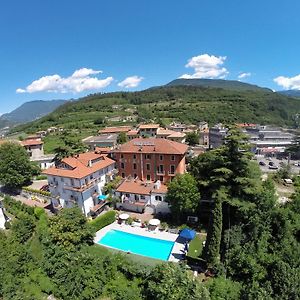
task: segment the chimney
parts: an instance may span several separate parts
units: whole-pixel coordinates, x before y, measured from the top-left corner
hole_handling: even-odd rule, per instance
[[[88,163],[88,167],[92,167],[92,160],[89,160]]]

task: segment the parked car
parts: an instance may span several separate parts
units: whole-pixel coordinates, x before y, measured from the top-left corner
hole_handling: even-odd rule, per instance
[[[260,166],[265,166],[267,164],[265,162],[261,161],[259,163]]]
[[[278,166],[274,165],[269,165],[269,169],[272,169],[277,170],[278,168]]]
[[[274,162],[270,161],[269,164],[269,166],[274,166]]]

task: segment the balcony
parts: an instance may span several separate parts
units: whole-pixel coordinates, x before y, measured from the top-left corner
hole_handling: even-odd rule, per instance
[[[163,170],[157,170],[156,174],[159,176],[164,176],[165,175],[165,171]]]
[[[63,188],[67,190],[77,191],[78,192],[82,192],[86,190],[87,190],[92,187],[96,184],[101,181],[101,178],[98,178],[94,179],[90,181],[86,184],[85,184],[80,187],[69,186],[65,184],[64,184]]]

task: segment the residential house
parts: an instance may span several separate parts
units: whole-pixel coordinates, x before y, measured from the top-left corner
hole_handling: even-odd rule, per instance
[[[72,157],[68,157],[62,160],[59,164],[44,171],[43,174],[47,175],[49,187],[51,194],[53,207],[57,209],[77,205],[87,217],[90,213],[95,212],[95,208],[101,208],[102,199],[101,201],[102,190],[106,182],[112,179],[115,173],[115,161],[104,155],[93,152],[86,152]]]
[[[119,134],[123,132],[126,133],[131,130],[131,127],[129,126],[120,126],[116,127],[107,127],[98,131],[99,134]]]
[[[96,149],[98,147],[107,147],[112,149],[116,147],[117,144],[118,134],[114,133],[110,133],[106,134],[101,134],[97,136],[91,136],[83,139],[82,142],[88,146],[92,151]]]
[[[53,161],[54,155],[46,155],[44,154],[43,143],[40,137],[28,137],[28,138],[20,142],[20,144],[24,147],[27,152],[29,156],[31,161],[36,162],[41,168],[42,169],[46,169],[54,165]]]
[[[130,176],[137,178],[137,176],[140,180],[155,181],[159,180],[163,183],[170,181],[177,174],[183,174],[185,171],[185,155],[188,149],[187,145],[169,140],[158,138],[137,138],[117,147],[111,154],[114,159],[116,160],[119,173],[123,178]]]
[[[139,212],[143,212],[146,207],[151,207],[154,211],[154,213],[169,213],[170,211],[169,206],[165,199],[167,191],[167,186],[160,182],[159,180],[155,182],[142,181],[136,178],[129,177],[124,179],[116,189],[115,191],[115,195],[120,198],[120,202],[116,204],[118,208],[127,210],[131,210]]]
[[[140,138],[141,137],[156,137],[157,135],[158,130],[160,126],[158,125],[160,124],[140,124],[138,128]]]

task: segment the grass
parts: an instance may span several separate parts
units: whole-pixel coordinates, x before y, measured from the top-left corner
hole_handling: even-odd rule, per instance
[[[188,251],[187,256],[194,258],[199,258],[197,257],[201,256],[203,248],[203,241],[205,241],[205,236],[201,236],[197,234],[195,238],[189,243],[189,247]]]
[[[98,248],[102,251],[109,252],[113,254],[120,254],[133,262],[142,265],[146,266],[155,267],[156,265],[166,263],[160,260],[147,257],[125,252],[120,250],[109,248],[108,248],[98,244],[94,246]]]

